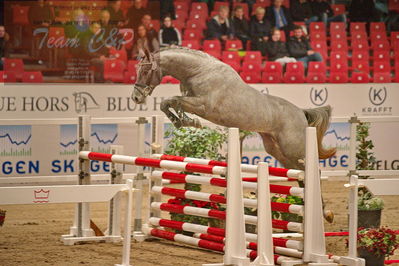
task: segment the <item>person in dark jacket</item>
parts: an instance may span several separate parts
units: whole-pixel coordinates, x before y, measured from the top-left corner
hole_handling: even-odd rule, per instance
[[[173,2],[173,0],[163,0],[161,1],[160,2],[160,15],[161,19],[165,18],[166,16],[170,16],[172,20],[176,19],[175,14],[175,8]]]
[[[208,25],[207,38],[210,39],[218,39],[223,42],[229,39],[233,39],[234,37],[234,31],[232,22],[229,19],[229,8],[226,6],[221,6],[218,15],[215,16],[208,22],[207,27]]]
[[[173,45],[181,45],[182,42],[181,37],[179,30],[172,26],[172,22],[171,17],[167,16],[163,19],[163,24],[160,30],[159,35],[159,42],[161,47],[163,47]]]
[[[250,41],[249,32],[249,26],[248,22],[244,16],[244,11],[242,7],[243,6],[236,6],[234,9],[234,15],[232,20],[233,22],[233,26],[235,34],[236,37],[242,41],[243,47],[246,47],[246,44],[249,39]]]
[[[304,22],[308,27],[311,22],[316,22],[319,20],[318,17],[313,14],[312,6],[310,2],[307,0],[292,0],[292,1],[290,5],[290,9],[292,18],[294,21],[303,22]]]
[[[261,7],[258,7],[255,12],[255,14],[251,19],[250,25],[251,45],[251,49],[260,51],[264,57],[266,54],[266,42],[268,41],[270,32],[271,30],[271,25],[269,21],[265,18],[265,9]]]
[[[284,30],[286,36],[290,36],[290,32],[293,28],[294,26],[292,18],[288,8],[282,5],[283,1],[284,0],[273,0],[271,6],[267,8],[266,13],[267,18],[270,22],[272,26],[272,27],[276,27],[277,29]]]
[[[287,49],[286,43],[281,41],[281,31],[276,28],[273,28],[271,32],[271,36],[269,40],[267,41],[266,45],[266,49],[269,61],[275,61],[281,63],[283,67],[286,63],[292,62],[296,62],[296,59],[290,56]]]
[[[146,29],[147,36],[150,40],[152,43],[152,39],[158,39],[158,35],[157,31],[153,28],[152,23],[151,24],[152,19],[151,15],[147,14],[145,14],[142,18],[141,22],[144,26]]]
[[[328,26],[330,22],[342,22],[346,23],[346,15],[344,14],[337,15],[335,16],[330,4],[325,0],[314,0],[312,3],[312,9],[314,14],[319,17],[319,21],[325,22],[323,23],[327,26]]]
[[[134,29],[132,30],[136,30],[139,25],[140,25],[141,21],[141,20],[144,15],[149,13],[148,9],[145,8],[142,0],[134,0],[134,1],[133,5],[129,8],[127,15],[128,24],[127,25],[128,27]]]
[[[289,54],[297,60],[303,62],[303,63],[306,69],[307,67],[308,62],[312,61],[316,61],[318,62],[323,61],[323,59],[321,55],[313,50],[312,49],[308,40],[304,35],[303,32],[302,27],[298,26],[295,26],[294,31],[294,36],[291,37],[287,45],[288,47]]]
[[[121,0],[109,0],[109,5],[104,9],[107,10],[110,14],[110,24],[113,25],[120,27],[123,27],[125,24],[125,20],[124,15],[121,9]]]
[[[10,45],[8,32],[7,34],[5,28],[3,25],[0,25],[0,70],[3,70],[4,60],[5,57],[6,59],[9,55],[9,53]]]
[[[349,7],[349,18],[351,22],[371,22],[374,20],[376,13],[375,5],[375,1],[373,0],[352,0]]]

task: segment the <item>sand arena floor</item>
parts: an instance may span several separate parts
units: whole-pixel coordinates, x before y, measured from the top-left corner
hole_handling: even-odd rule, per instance
[[[0,206],[0,208],[8,210],[4,226],[0,228],[0,266],[42,266],[49,265],[56,266],[91,265],[95,266],[110,265],[121,262],[122,244],[102,243],[88,243],[72,246],[64,246],[60,240],[61,234],[67,234],[72,222],[74,204],[51,204],[47,205],[18,205]],[[132,243],[132,265],[143,266],[163,265],[167,266],[188,265],[200,265],[204,263],[214,263],[222,261],[222,255],[218,253],[199,249],[164,240],[153,240],[140,243]],[[345,230],[347,226],[347,202],[348,190],[343,187],[344,182],[336,181],[323,182],[323,191],[328,207],[335,211],[335,223],[326,225],[326,231],[334,231]],[[386,207],[383,212],[382,225],[386,225],[393,229],[399,229],[399,208],[398,197],[384,197]],[[106,227],[107,205],[103,203],[91,204],[92,220],[104,231]],[[339,255],[345,255],[347,251],[345,245],[345,237],[332,237],[327,239],[327,252]],[[399,259],[398,251],[391,259]],[[144,216],[147,212],[147,208],[142,208]],[[168,213],[164,213],[164,218],[168,217]]]

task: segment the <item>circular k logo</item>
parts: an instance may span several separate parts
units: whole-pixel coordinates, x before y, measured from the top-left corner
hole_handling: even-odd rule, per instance
[[[310,99],[313,104],[317,106],[321,106],[325,104],[328,98],[328,93],[327,88],[322,89],[318,89],[312,88],[310,92]]]
[[[381,88],[376,88],[370,87],[369,94],[369,98],[371,103],[377,106],[378,106],[384,103],[387,97],[387,90],[385,87]]]

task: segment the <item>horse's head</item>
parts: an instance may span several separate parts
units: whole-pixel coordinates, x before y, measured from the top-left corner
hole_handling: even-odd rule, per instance
[[[145,57],[139,62],[138,67],[137,74],[137,78],[132,96],[131,96],[135,103],[140,104],[145,102],[147,96],[151,95],[156,86],[158,86],[161,82],[161,71],[159,54],[157,55],[152,54],[147,50],[143,53],[145,53]]]

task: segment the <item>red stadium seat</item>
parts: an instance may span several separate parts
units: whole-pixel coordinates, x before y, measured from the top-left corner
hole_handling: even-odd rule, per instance
[[[374,73],[373,80],[374,83],[390,83],[392,81],[391,74],[388,72],[376,72],[378,73]]]
[[[255,62],[261,64],[262,60],[262,56],[260,51],[247,51],[244,57],[243,61],[246,62]]]
[[[259,4],[263,6],[261,7],[266,7],[270,6],[272,1],[270,0],[256,0],[256,4]]]
[[[27,83],[43,83],[43,76],[41,72],[24,72],[22,78],[22,82]]]
[[[173,84],[179,84],[180,82],[180,81],[171,76],[164,76],[161,81],[162,84],[170,83]]]
[[[0,71],[0,83],[12,83],[17,82],[17,80],[14,72]]]
[[[336,40],[331,42],[331,50],[334,51],[339,51],[346,52],[347,54],[348,50],[348,44],[346,40]]]
[[[216,1],[214,4],[213,11],[214,11],[218,12],[221,6],[224,6],[229,7],[229,3],[227,2]]]
[[[338,51],[332,51],[330,55],[330,61],[331,65],[338,63],[347,62],[348,58],[348,56],[346,52]]]
[[[192,10],[194,11],[191,11],[189,16],[189,20],[198,20],[206,22],[205,21],[207,20],[208,16],[208,14],[204,12],[206,11],[196,10]]]
[[[284,81],[287,83],[304,83],[305,81],[304,70],[304,66],[302,62],[298,62],[292,63],[292,62],[286,64],[286,71],[284,75]]]
[[[119,60],[123,61],[126,66],[128,59],[128,58],[126,50],[123,48],[119,50],[113,47],[112,46],[109,50],[109,55],[114,58],[118,60]]]
[[[399,12],[399,0],[389,0],[388,7],[389,11]]]
[[[265,66],[263,70],[262,77],[262,82],[265,83],[281,83],[283,80],[283,71],[282,66],[280,63],[271,61],[266,61]]]
[[[378,51],[390,51],[390,45],[388,41],[387,40],[383,41],[385,40],[381,41],[378,41],[372,42],[372,49],[375,51],[373,52]]]
[[[183,39],[188,40],[198,40],[198,41],[202,39],[202,30],[198,30],[186,29],[184,32]]]
[[[216,51],[220,52],[221,50],[221,44],[219,40],[205,40],[203,43],[203,50],[207,52],[208,51]]]
[[[370,31],[371,33],[376,32],[378,32],[382,33],[386,35],[386,27],[384,22],[371,22],[370,25]]]
[[[371,32],[370,37],[370,38],[372,44],[375,42],[387,42],[388,40],[387,34],[382,32]]]
[[[259,83],[261,80],[260,72],[241,72],[240,75],[244,82],[249,83]]]
[[[191,19],[186,22],[186,29],[201,30],[202,30],[206,29],[207,25],[206,26],[206,21],[202,20],[199,20]]]
[[[179,11],[183,11],[187,13],[189,9],[189,5],[188,2],[184,1],[176,1],[175,0],[174,5],[176,12]]]
[[[182,45],[183,47],[187,47],[191,49],[194,49],[199,50],[201,48],[199,40],[182,40]]]
[[[65,33],[64,28],[60,27],[51,27],[49,28],[48,39],[48,44],[53,45],[54,45],[59,48],[61,48],[60,46],[66,45],[65,44]],[[63,37],[64,39],[60,44],[59,40],[61,40]]]
[[[350,31],[351,35],[356,32],[366,32],[366,23],[362,22],[351,22],[350,25]]]
[[[124,72],[124,83],[127,84],[132,84],[136,83],[137,76],[136,71],[129,71],[131,70]]]
[[[125,28],[121,28],[123,29],[119,29],[119,33],[122,35],[125,43],[124,46],[127,49],[131,49],[133,45],[134,37],[134,33],[133,29]]]
[[[153,19],[150,24],[152,27],[153,28],[158,32],[159,32],[160,28],[160,21],[158,20]]]
[[[315,41],[326,41],[327,39],[326,32],[317,32],[311,31],[310,34],[310,39],[312,42]]]
[[[354,51],[352,55],[352,65],[351,69],[354,71],[357,71],[369,73],[370,69],[369,64],[369,55],[368,51]]]
[[[4,70],[6,73],[10,73],[10,72],[14,73],[15,76],[17,80],[21,80],[24,70],[24,64],[22,60],[23,59],[11,59],[5,58],[4,61]]]
[[[184,21],[178,20],[173,20],[173,26],[181,32],[182,32],[182,31],[185,27],[186,23]]]
[[[324,62],[309,62],[308,69],[308,73],[306,78],[306,82],[309,83],[324,83],[326,80],[326,67]]]
[[[326,60],[328,59],[328,50],[326,41],[312,41],[311,44],[312,49],[318,52],[322,55],[323,59]]]
[[[375,73],[390,73],[391,71],[391,67],[389,61],[375,61],[373,65],[374,74]]]
[[[282,77],[280,76],[283,74],[279,75],[275,73],[269,73],[263,72],[261,78],[261,82],[264,83],[282,83],[283,81]]]
[[[367,39],[361,39],[357,40],[352,40],[351,47],[352,51],[367,51],[368,53],[369,47],[370,49]]]
[[[352,72],[351,81],[351,83],[368,83],[370,82],[370,78],[369,77],[368,72],[363,72],[364,71],[360,72]]]
[[[335,17],[336,15],[345,14],[346,11],[345,6],[344,4],[334,4],[332,5],[331,6],[331,7],[333,10]]]
[[[260,72],[261,70],[261,64],[259,62],[253,61],[244,61],[242,65],[242,71],[245,72]]]
[[[13,12],[12,16],[13,20],[13,24],[22,25],[28,25],[30,24],[28,15],[29,13],[29,6],[13,5],[12,8],[12,12]]]
[[[333,36],[333,35],[338,33],[342,33],[346,34],[346,26],[344,22],[331,22],[330,27],[330,35]]]
[[[109,60],[105,60],[104,65],[104,79],[108,81],[117,82],[124,82],[124,77],[125,63],[121,60],[107,59]]]
[[[393,50],[399,50],[399,31],[397,31],[393,32],[395,31],[391,32],[391,46]]]
[[[335,34],[331,34],[331,38],[330,36],[332,42],[337,41],[345,41],[349,40],[347,38],[346,32],[336,32]]]
[[[356,32],[352,33],[350,37],[351,37],[352,42],[359,41],[367,41],[368,37],[366,32],[364,32],[358,31],[360,32]]]
[[[177,10],[175,14],[176,20],[178,20],[184,22],[187,20],[188,16],[188,15],[187,11],[183,10]]]
[[[331,72],[330,75],[329,79],[330,83],[347,83],[348,81],[348,73],[346,72]]]
[[[379,51],[374,51],[373,58],[374,61],[388,61],[389,63],[390,59],[390,52],[386,50],[377,50]]]
[[[227,40],[225,44],[225,50],[241,50],[243,49],[242,42],[239,40]]]
[[[232,59],[230,60],[223,60],[223,62],[227,64],[233,68],[236,72],[240,72],[241,70],[241,66],[240,62],[235,61],[237,60]]]
[[[311,22],[310,25],[310,33],[320,32],[322,33],[326,33],[326,31],[325,24],[322,22]]]
[[[227,61],[235,61],[239,63],[240,63],[241,59],[241,58],[238,53],[239,52],[233,51],[223,51],[222,54],[222,61],[226,62]]]
[[[191,11],[197,11],[206,12],[204,13],[208,14],[208,7],[206,3],[204,2],[193,2],[191,5]]]

